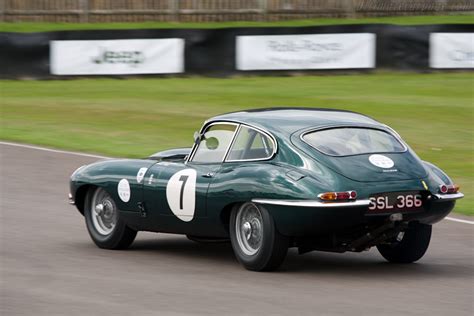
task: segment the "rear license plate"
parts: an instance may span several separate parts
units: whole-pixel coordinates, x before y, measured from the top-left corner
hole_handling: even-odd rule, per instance
[[[369,213],[389,213],[394,212],[415,211],[419,211],[423,209],[424,201],[422,195],[418,190],[413,192],[392,192],[376,194],[370,197]]]

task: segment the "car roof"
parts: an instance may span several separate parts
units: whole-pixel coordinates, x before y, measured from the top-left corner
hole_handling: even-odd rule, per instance
[[[300,130],[327,126],[342,125],[371,125],[384,126],[381,123],[365,115],[350,111],[333,109],[317,108],[305,108],[288,107],[284,108],[270,108],[246,110],[219,115],[208,120],[207,123],[218,121],[228,121],[244,123],[265,129],[270,132],[278,132],[288,135]]]

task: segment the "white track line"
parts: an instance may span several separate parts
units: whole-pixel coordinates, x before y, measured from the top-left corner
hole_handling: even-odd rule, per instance
[[[109,157],[103,156],[83,153],[70,151],[59,150],[41,147],[37,146],[22,144],[7,142],[0,141],[1,146],[2,145],[6,145],[25,148],[38,150],[56,153],[74,155],[88,157],[104,159],[107,159],[111,157]],[[444,219],[451,221],[468,224],[474,225],[474,221],[465,220],[451,217],[447,217]]]
[[[462,223],[474,225],[474,221],[465,220],[451,217],[445,217],[446,220]]]
[[[25,148],[32,149],[49,152],[64,154],[80,156],[95,158],[104,159],[110,159],[110,157],[103,156],[90,154],[83,153],[70,151],[60,150],[53,149],[36,146],[30,145],[22,144],[7,142],[0,141],[0,145],[5,145]]]

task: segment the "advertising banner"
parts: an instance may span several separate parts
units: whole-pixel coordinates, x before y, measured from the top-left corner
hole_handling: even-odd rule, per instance
[[[65,75],[73,76],[90,75],[114,76],[163,75],[177,74],[227,76],[251,71],[272,73],[298,72],[302,73],[335,72],[348,69],[352,72],[369,70],[373,68],[418,71],[452,69],[474,70],[474,24],[443,24],[425,25],[360,24],[356,25],[335,25],[292,27],[258,27],[207,29],[154,29],[98,30],[23,33],[19,32],[0,32],[0,78],[55,78]]]
[[[431,68],[474,68],[474,33],[430,33],[430,50],[429,63]]]
[[[62,40],[50,42],[50,73],[56,75],[118,75],[184,73],[184,39],[176,38],[167,38],[165,39],[138,39],[116,40]]]
[[[339,69],[374,68],[376,55],[376,35],[371,33],[348,33],[344,34],[270,35],[244,36],[238,36],[236,42],[236,68],[243,71],[254,70],[272,70]]]

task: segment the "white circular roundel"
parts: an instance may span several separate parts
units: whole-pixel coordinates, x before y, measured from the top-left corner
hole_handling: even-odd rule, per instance
[[[145,168],[140,168],[137,174],[136,178],[138,183],[142,183],[141,182],[143,179],[145,175],[147,170],[149,169],[147,168],[143,167]]]
[[[130,199],[131,194],[130,190],[130,186],[128,180],[124,179],[122,179],[118,184],[117,191],[118,189],[118,194],[120,198],[123,202],[128,202]]]
[[[196,171],[193,169],[185,169],[174,174],[170,179],[167,185],[166,192],[167,201],[170,208],[174,215],[176,215],[181,220],[187,222],[191,221],[193,219],[195,211],[196,182]]]
[[[394,163],[392,159],[383,155],[378,154],[374,154],[369,157],[369,161],[374,165],[381,168],[390,168],[394,166]]]

